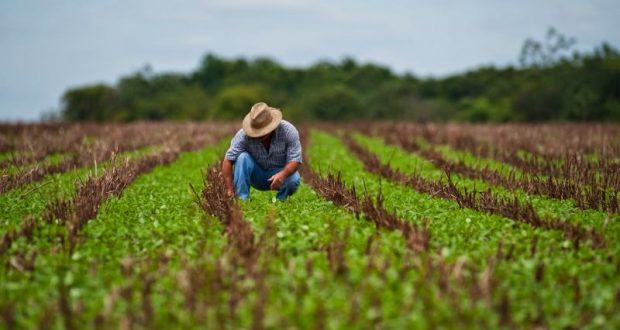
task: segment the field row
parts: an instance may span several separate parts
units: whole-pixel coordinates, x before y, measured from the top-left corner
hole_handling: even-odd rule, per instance
[[[272,203],[272,193],[253,192],[251,201],[238,203],[226,198],[217,165],[206,169],[223,155],[228,139],[204,149],[163,157],[167,149],[157,149],[133,156],[133,161],[111,163],[89,180],[82,179],[89,169],[80,169],[45,177],[41,184],[27,184],[0,195],[3,210],[8,210],[2,221],[2,234],[16,233],[2,255],[2,313],[5,323],[29,327],[45,324],[74,328],[88,325],[153,327],[202,325],[240,327],[399,327],[475,326],[480,327],[516,326],[575,327],[619,324],[620,290],[619,230],[617,213],[582,208],[573,200],[551,197],[521,189],[512,189],[456,172],[447,177],[444,169],[425,157],[385,143],[382,139],[359,134],[339,136],[340,132],[311,131],[304,134],[305,155],[302,173],[304,184],[288,202]],[[453,159],[471,160],[471,154],[447,150]],[[109,187],[99,196],[86,187]],[[98,196],[95,200],[79,196]]]

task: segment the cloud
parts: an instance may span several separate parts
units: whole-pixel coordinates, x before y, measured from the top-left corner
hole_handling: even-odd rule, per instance
[[[69,86],[104,81],[113,84],[118,77],[132,72],[146,63],[151,63],[156,71],[189,71],[197,66],[202,55],[210,51],[222,56],[269,56],[286,65],[307,65],[326,58],[334,60],[348,55],[360,60],[386,64],[400,72],[405,70],[424,75],[443,75],[490,63],[502,65],[516,61],[521,43],[527,37],[542,38],[548,26],[556,26],[560,32],[577,37],[579,46],[588,49],[604,40],[620,46],[620,21],[616,18],[620,2],[613,0],[554,0],[544,1],[526,0],[515,2],[488,0],[453,1],[449,0],[425,1],[394,0],[376,1],[344,0],[222,0],[200,1],[190,0],[168,1],[163,0],[50,2],[29,0],[0,2],[0,73],[0,118],[36,118],[41,110],[57,105],[61,95]]]

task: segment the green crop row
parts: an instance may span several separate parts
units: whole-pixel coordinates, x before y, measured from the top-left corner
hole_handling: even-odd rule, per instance
[[[251,200],[242,204],[246,219],[253,223],[257,233],[262,233],[267,218],[273,215],[277,242],[277,254],[266,256],[269,267],[267,282],[271,288],[266,309],[265,322],[267,327],[281,328],[288,325],[297,328],[311,328],[323,321],[328,328],[363,327],[382,317],[382,324],[387,327],[397,327],[405,325],[408,311],[402,308],[406,296],[402,293],[413,290],[414,283],[410,274],[402,278],[393,275],[396,270],[402,268],[405,253],[405,243],[400,234],[395,232],[378,232],[372,223],[363,218],[358,219],[352,214],[324,199],[304,184],[288,202],[272,204],[273,193],[255,192]],[[374,242],[382,261],[390,262],[391,276],[384,277],[373,270],[368,272],[369,256],[365,251],[370,237],[374,237]],[[330,263],[327,251],[330,244],[343,243],[344,272],[339,274]],[[384,302],[373,308],[373,299]],[[354,318],[356,305],[360,309],[358,316]],[[309,263],[313,266],[311,272],[306,268]],[[250,325],[241,323],[242,327]]]
[[[110,162],[106,162],[95,167],[87,167],[79,168],[63,173],[57,173],[48,175],[41,181],[28,184],[1,194],[0,195],[0,208],[2,212],[0,215],[0,235],[4,234],[7,230],[17,228],[27,215],[37,215],[41,214],[48,202],[57,197],[64,197],[69,198],[75,192],[75,183],[110,166]],[[144,155],[156,149],[150,147],[134,151],[119,154],[116,158],[117,162],[128,158],[130,159]]]
[[[105,315],[105,324],[113,327],[126,321],[123,315],[141,312],[146,298],[142,297],[139,290],[145,287],[144,271],[155,273],[149,300],[155,315],[154,324],[162,326],[196,326],[182,298],[179,278],[186,268],[185,263],[213,263],[226,242],[216,222],[206,220],[193,204],[186,182],[198,186],[200,178],[198,169],[221,155],[222,149],[197,155],[188,155],[168,167],[159,168],[141,177],[125,190],[122,197],[105,203],[98,216],[84,228],[84,239],[71,256],[61,252],[38,256],[34,273],[9,272],[3,280],[3,291],[12,303],[19,325],[33,327],[53,314],[53,324],[59,327],[68,324],[85,326],[96,323],[99,316]],[[251,201],[243,204],[246,218],[254,224],[256,237],[262,235],[267,217],[274,217],[276,253],[262,256],[269,290],[262,322],[267,327],[293,326],[307,328],[324,323],[328,328],[361,327],[373,324],[389,327],[448,325],[456,326],[462,319],[453,313],[454,303],[440,299],[436,283],[430,286],[423,272],[406,271],[411,257],[399,232],[378,231],[370,222],[360,219],[327,201],[304,185],[298,193],[288,202],[271,204],[271,193],[255,193]],[[257,300],[253,291],[238,306],[237,317],[226,322],[245,328],[253,322],[253,310]],[[471,324],[493,324],[498,321],[486,317],[484,308],[465,299],[459,305]],[[335,271],[327,251],[332,244],[343,243],[345,273]],[[155,259],[163,254],[170,258],[163,271],[153,266],[144,266],[141,261]],[[62,295],[67,295],[71,313],[61,314],[56,308]],[[224,295],[219,308],[226,310],[228,297]],[[119,299],[123,292],[133,292],[129,298]],[[417,299],[416,294],[423,295],[429,299]],[[212,319],[210,324],[217,326],[217,319]]]
[[[542,217],[548,217],[577,224],[603,232],[611,247],[611,253],[616,255],[620,254],[620,215],[616,214],[611,215],[605,212],[594,210],[583,210],[578,208],[572,200],[560,200],[538,195],[529,195],[522,190],[518,189],[515,194],[519,200],[531,203],[538,214]],[[355,136],[356,140],[375,154],[383,162],[405,173],[417,173],[426,178],[433,180],[445,179],[445,174],[428,161],[416,154],[409,153],[397,147],[385,144],[381,139],[367,137],[359,134]],[[453,174],[456,183],[459,188],[472,190],[483,191],[490,189],[499,196],[513,196],[513,193],[502,187],[492,186],[481,180],[474,180],[457,174]],[[451,159],[464,161],[469,164],[475,164],[476,160],[493,166],[499,170],[506,167],[499,162],[477,159],[469,153],[452,151],[444,147],[443,152],[449,155]],[[410,164],[419,164],[413,166]]]
[[[550,328],[619,326],[617,294],[620,290],[616,257],[607,250],[594,250],[585,245],[575,251],[560,232],[534,228],[503,217],[460,208],[455,202],[436,198],[369,173],[337,137],[321,132],[312,132],[306,165],[322,175],[340,172],[345,183],[356,186],[359,195],[383,196],[384,205],[402,218],[424,227],[427,222],[431,235],[431,249],[422,253],[409,250],[401,232],[376,228],[371,222],[329,202],[303,182],[297,193],[285,202],[273,202],[274,192],[253,191],[250,201],[239,201],[246,221],[251,223],[259,254],[255,264],[238,264],[229,245],[229,238],[220,222],[207,215],[194,203],[196,196],[188,186],[201,187],[201,171],[221,157],[229,141],[195,152],[182,154],[175,162],[139,176],[120,196],[103,203],[97,216],[84,227],[75,251],[68,251],[51,238],[63,231],[50,224],[39,229],[30,242],[19,240],[1,261],[6,267],[0,276],[0,311],[6,316],[9,311],[19,328],[33,328],[43,325],[56,328],[126,327],[153,328],[347,328],[454,328],[545,327]],[[422,158],[385,145],[379,140],[356,135],[356,139],[377,154],[380,159],[405,172],[420,171],[425,177],[440,181],[443,174]],[[49,194],[31,198],[33,203],[40,199],[43,206],[15,208],[10,218],[15,224],[28,214],[40,214],[46,202],[59,195],[72,193],[68,182],[66,192],[50,189]],[[10,265],[19,258],[26,258],[37,252],[35,271],[19,271]],[[485,183],[454,177],[460,188]]]
[[[43,159],[37,162],[32,163],[18,166],[12,164],[6,167],[0,169],[0,175],[14,175],[23,171],[26,171],[38,167],[49,165],[53,165],[58,164],[63,161],[69,158],[70,156],[66,154],[53,154],[47,156]],[[0,160],[2,160],[1,156]]]
[[[537,174],[525,173],[519,168],[503,162],[490,158],[478,157],[467,151],[455,149],[446,145],[435,146],[435,148],[442,156],[451,161],[456,162],[462,161],[466,166],[477,169],[488,168],[497,172],[502,175],[507,175],[514,174],[516,179],[525,180],[533,176],[539,179],[546,180],[548,176],[541,174]],[[613,197],[614,189],[611,187],[607,187],[607,193]],[[585,158],[596,162],[596,157],[594,158],[584,155]],[[600,180],[601,178],[601,174],[600,172],[594,177]],[[549,161],[539,156],[540,163],[541,162]],[[535,157],[529,154],[528,154],[520,158]],[[554,160],[557,164],[562,164],[562,160]],[[426,147],[431,149],[431,146]]]
[[[223,144],[196,152],[182,154],[171,166],[160,166],[141,176],[128,187],[119,198],[112,198],[102,205],[96,219],[91,220],[83,229],[80,242],[72,253],[68,253],[51,240],[61,229],[53,225],[43,227],[34,236],[34,242],[19,241],[11,250],[26,254],[30,251],[38,253],[34,272],[22,272],[10,267],[2,273],[2,287],[3,297],[12,303],[18,323],[23,327],[32,327],[49,313],[58,314],[57,305],[60,298],[59,287],[66,287],[72,308],[80,312],[75,314],[73,322],[80,324],[86,321],[92,322],[105,305],[107,294],[115,288],[131,282],[123,276],[120,265],[123,260],[143,260],[162,253],[188,256],[195,255],[200,244],[209,237],[210,228],[202,225],[203,215],[193,202],[188,183],[201,184],[201,168],[218,158],[223,151]],[[60,314],[55,319],[56,325],[62,325]],[[74,173],[64,174],[68,182]],[[26,210],[33,213],[41,210],[42,206],[34,210]],[[74,174],[86,174],[83,170]],[[43,198],[42,203],[49,201]],[[67,190],[71,189],[67,183]]]
[[[595,251],[586,247],[573,252],[559,232],[537,229],[501,217],[459,208],[455,202],[435,198],[431,196],[418,193],[402,185],[390,182],[364,171],[361,162],[352,156],[338,138],[324,133],[315,133],[314,138],[313,158],[322,171],[340,171],[347,182],[375,193],[383,192],[386,208],[395,210],[401,217],[419,222],[424,218],[429,219],[433,246],[441,251],[446,257],[451,259],[463,257],[472,262],[484,266],[491,255],[495,254],[499,243],[512,250],[511,260],[497,263],[494,274],[497,282],[497,293],[505,294],[510,302],[511,314],[516,323],[533,324],[535,320],[542,318],[548,326],[557,327],[593,322],[620,322],[614,312],[617,308],[615,296],[619,289],[616,259],[606,251]],[[410,171],[423,161],[389,149],[372,148],[394,167]],[[544,269],[538,280],[536,269]],[[455,183],[463,186],[462,179],[458,178]],[[537,252],[532,254],[534,240]],[[495,302],[500,300],[500,296],[494,296]],[[416,168],[425,168],[422,164]]]
[[[211,221],[208,226],[204,225],[205,219],[193,204],[185,182],[199,186],[200,174],[197,169],[219,157],[223,153],[221,148],[198,157],[187,156],[172,165],[142,176],[125,191],[122,197],[105,203],[96,219],[84,228],[84,240],[70,257],[60,254],[38,257],[36,273],[28,274],[14,272],[4,280],[9,299],[17,302],[16,313],[22,326],[34,326],[58,300],[61,293],[55,291],[60,282],[67,288],[72,308],[79,306],[80,314],[72,314],[74,324],[90,324],[105,307],[105,301],[115,289],[138,285],[135,276],[124,276],[121,265],[130,255],[133,259],[150,259],[162,254],[170,256],[174,261],[168,264],[164,276],[157,279],[152,299],[156,313],[156,324],[192,324],[184,305],[178,301],[179,290],[176,278],[183,269],[183,261],[204,257],[203,245],[209,244],[209,252],[216,256],[225,241],[217,224]],[[293,322],[300,326],[312,324],[322,308],[342,312],[352,308],[349,299],[355,292],[356,286],[346,283],[351,280],[358,282],[364,278],[365,261],[363,255],[369,237],[375,235],[374,227],[323,200],[307,187],[303,186],[292,202],[272,204],[269,194],[255,195],[252,201],[245,205],[247,214],[260,234],[266,213],[276,212],[278,249],[286,258],[271,259],[268,255],[272,288],[265,324],[282,324]],[[334,233],[342,234],[345,227],[351,227],[350,246],[352,278],[344,282],[331,273],[323,249]],[[131,303],[117,304],[107,317],[108,325],[121,323],[123,313],[140,308],[141,300],[137,298]],[[385,243],[378,239],[374,244],[391,255],[402,255],[404,244],[398,234],[390,234]],[[237,324],[243,325],[251,321],[250,307],[241,305]],[[303,302],[296,302],[297,297],[291,289],[291,285],[310,288]],[[306,265],[310,259],[316,269],[308,278]],[[347,321],[332,317],[329,323],[335,326]],[[396,304],[390,306],[392,313],[402,313]],[[364,319],[377,317],[373,314],[369,314],[358,321],[361,326]],[[56,317],[56,325],[62,324],[61,317]],[[393,278],[392,286],[402,279]],[[331,301],[323,301],[325,297],[331,297]],[[296,320],[297,313],[303,316]],[[142,267],[135,261],[136,268]],[[34,278],[26,279],[31,274]]]
[[[328,328],[363,328],[372,325],[389,328],[431,328],[435,325],[456,326],[465,321],[478,325],[497,325],[497,318],[486,316],[486,310],[468,299],[456,300],[441,300],[437,283],[429,274],[436,275],[425,265],[419,268],[413,267],[410,263],[423,260],[413,256],[400,232],[381,231],[363,217],[357,218],[352,214],[321,197],[306,184],[302,184],[299,190],[289,201],[273,203],[274,192],[253,192],[250,200],[241,203],[246,220],[253,224],[255,237],[261,237],[266,233],[276,240],[276,248],[262,257],[261,268],[269,293],[264,302],[263,311],[263,325],[269,328],[308,328],[324,326]],[[253,325],[252,308],[256,302],[249,294],[239,307],[240,311],[236,320],[228,320],[233,328],[247,328]],[[342,257],[341,264],[334,260],[334,246],[340,246]],[[465,290],[456,290],[456,295],[466,296]],[[453,312],[455,308],[467,315],[463,317]],[[301,166],[314,166],[314,161]],[[250,289],[258,290],[254,282]],[[421,300],[416,294],[425,295]]]

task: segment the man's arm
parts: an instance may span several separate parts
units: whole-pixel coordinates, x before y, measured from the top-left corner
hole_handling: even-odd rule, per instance
[[[230,197],[234,197],[235,194],[233,186],[233,176],[232,174],[233,162],[229,160],[225,159],[222,162],[222,172],[224,179],[224,180],[226,187],[227,195]]]
[[[292,174],[296,172],[300,165],[300,162],[292,161],[287,163],[283,169],[268,179],[271,182],[270,189],[274,190],[278,190],[283,183],[286,178]]]
[[[296,128],[290,124],[288,124],[288,128],[285,135],[287,147],[286,154],[287,152],[287,162],[283,170],[277,173],[268,180],[272,183],[270,187],[273,190],[278,190],[286,178],[297,171],[302,162],[302,150],[298,132]]]

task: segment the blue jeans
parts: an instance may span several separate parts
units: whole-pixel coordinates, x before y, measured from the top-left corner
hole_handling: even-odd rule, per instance
[[[242,152],[237,158],[234,164],[233,179],[234,187],[236,195],[241,199],[246,200],[249,198],[250,190],[250,186],[262,191],[270,190],[271,182],[267,181],[273,175],[282,170],[282,168],[269,170],[262,169],[251,156],[248,152]],[[277,200],[283,200],[294,193],[297,189],[300,183],[300,176],[297,171],[286,178],[280,188],[276,196]]]

